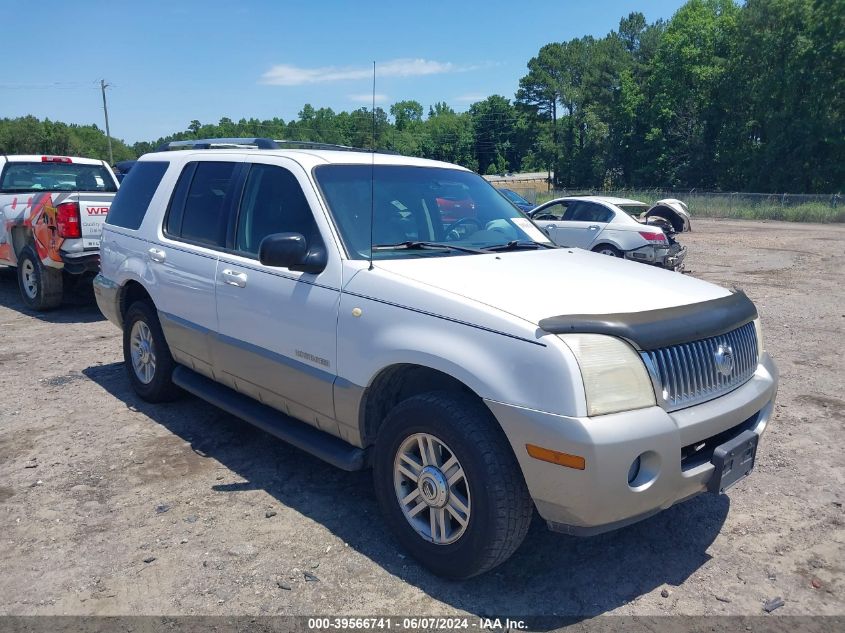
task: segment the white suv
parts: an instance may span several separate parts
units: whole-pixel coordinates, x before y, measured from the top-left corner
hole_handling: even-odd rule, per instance
[[[506,560],[525,537],[534,507],[553,529],[587,536],[637,521],[703,491],[720,492],[751,471],[758,439],[772,417],[778,372],[763,348],[755,306],[745,296],[699,280],[576,249],[555,248],[538,228],[478,175],[455,165],[387,154],[282,147],[265,139],[197,140],[195,149],[147,154],[125,179],[107,219],[102,242],[102,271],[94,283],[100,308],[124,333],[124,358],[134,390],[147,401],[166,401],[183,388],[346,470],[373,467],[376,495],[398,540],[423,564],[442,576],[467,577],[483,572]],[[453,220],[437,200],[460,189],[473,211]]]

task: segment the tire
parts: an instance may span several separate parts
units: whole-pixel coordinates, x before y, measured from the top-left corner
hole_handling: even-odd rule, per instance
[[[124,318],[123,337],[124,360],[132,387],[142,399],[154,403],[174,400],[180,394],[180,390],[172,381],[172,375],[175,365],[165,339],[154,307],[146,301],[140,301],[132,304],[127,311]],[[137,361],[133,360],[133,349]]]
[[[402,546],[421,564],[439,576],[456,579],[464,579],[486,572],[505,561],[519,547],[527,532],[532,518],[533,504],[510,445],[494,418],[481,402],[468,395],[449,392],[432,392],[411,397],[397,405],[387,416],[376,440],[373,469],[376,494],[387,523]],[[430,437],[443,466],[454,456],[458,464],[446,468],[446,476],[452,479],[461,468],[464,476],[451,485],[422,469],[417,470],[398,457],[403,448],[426,443]],[[400,493],[414,494],[418,495],[404,507],[424,505],[413,519],[418,525],[413,527],[400,500]],[[436,532],[431,529],[431,515],[442,510],[446,518],[443,524],[436,524]],[[408,473],[418,474],[417,483],[393,467],[400,462]],[[458,516],[468,519],[463,527],[450,512],[463,505],[467,512],[458,509]],[[414,460],[420,465],[422,452],[418,451]],[[435,506],[429,505],[424,496],[432,500]],[[445,498],[440,483],[446,485]],[[441,543],[432,542],[433,534]]]
[[[21,296],[28,307],[37,311],[45,311],[55,308],[61,304],[63,289],[63,278],[62,271],[43,265],[35,250],[30,246],[25,246],[18,255],[17,270],[17,275]]]
[[[622,254],[620,250],[613,246],[608,244],[603,244],[597,246],[592,249],[593,252],[619,258],[621,258]]]

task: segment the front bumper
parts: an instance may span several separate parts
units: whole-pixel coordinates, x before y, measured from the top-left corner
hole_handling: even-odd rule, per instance
[[[683,263],[687,254],[686,246],[676,243],[670,246],[654,245],[650,244],[637,249],[625,252],[625,258],[640,262],[654,265],[672,270],[679,270],[683,268]]]
[[[122,328],[121,318],[119,286],[114,282],[108,279],[101,274],[97,274],[93,281],[93,285],[96,301],[100,310],[107,319],[119,328]]]
[[[777,369],[768,354],[764,354],[753,377],[738,388],[711,401],[669,413],[658,406],[591,418],[567,417],[485,400],[510,440],[538,511],[552,529],[578,535],[601,533],[638,521],[706,490],[715,473],[710,458],[681,458],[689,449],[716,437],[723,438],[749,430],[762,435],[772,416],[778,381]],[[537,460],[528,455],[526,443],[585,458],[585,470],[576,470]],[[637,456],[643,456],[645,479],[628,484],[629,471]]]

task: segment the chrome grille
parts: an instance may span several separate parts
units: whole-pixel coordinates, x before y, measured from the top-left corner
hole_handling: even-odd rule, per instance
[[[660,404],[669,411],[710,400],[730,391],[749,380],[756,370],[758,359],[757,341],[754,323],[750,322],[728,333],[688,343],[642,352],[641,355],[651,375]],[[729,346],[732,351],[733,367],[731,373],[724,374],[717,369],[717,356],[720,346],[724,348]]]

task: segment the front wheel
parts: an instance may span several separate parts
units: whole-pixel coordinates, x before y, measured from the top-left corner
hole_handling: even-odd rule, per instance
[[[175,365],[162,331],[155,309],[148,302],[136,302],[129,307],[124,319],[124,331],[123,342],[125,366],[133,387],[140,397],[149,402],[162,402],[172,400],[179,395],[179,389],[172,381],[172,373]]]
[[[62,271],[45,266],[41,261],[33,247],[27,246],[18,254],[17,273],[19,286],[22,298],[29,308],[39,311],[45,311],[59,306],[62,300],[63,284]]]
[[[490,413],[478,400],[467,395],[448,392],[433,392],[412,397],[402,402],[391,411],[379,432],[374,453],[374,480],[377,496],[388,525],[402,545],[423,565],[438,575],[459,579],[471,577],[485,572],[505,561],[519,546],[527,533],[532,514],[532,503],[521,473],[508,441]]]

